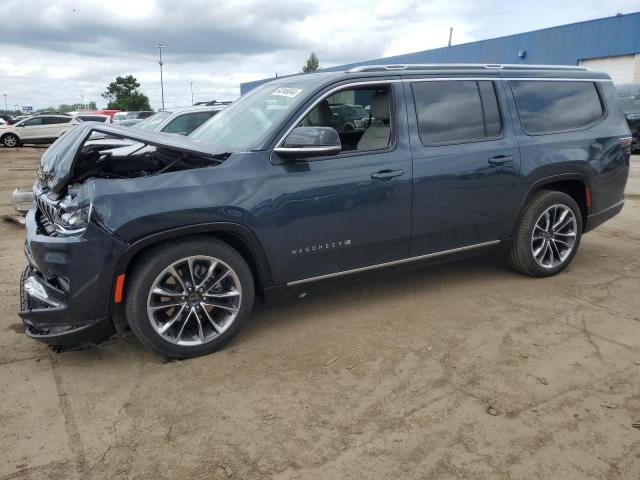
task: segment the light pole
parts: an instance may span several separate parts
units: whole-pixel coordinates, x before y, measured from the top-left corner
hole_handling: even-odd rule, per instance
[[[165,46],[161,43],[160,43],[156,46],[159,50],[159,61],[160,71],[161,89],[162,105],[162,109],[166,108],[165,107],[164,100],[163,79],[163,67],[162,54],[162,50]]]
[[[191,93],[191,97],[192,107],[194,104],[193,87],[193,85],[194,82],[193,81],[190,82]]]
[[[6,93],[2,95],[4,96],[5,111],[8,111],[7,104],[7,95]]]
[[[84,95],[81,95],[81,108],[84,109]]]

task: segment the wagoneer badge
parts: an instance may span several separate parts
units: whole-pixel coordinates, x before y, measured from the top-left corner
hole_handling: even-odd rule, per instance
[[[323,244],[313,245],[291,250],[291,255],[296,255],[311,254],[339,248],[350,247],[352,243],[351,240],[344,240],[342,241],[332,242],[328,242]]]

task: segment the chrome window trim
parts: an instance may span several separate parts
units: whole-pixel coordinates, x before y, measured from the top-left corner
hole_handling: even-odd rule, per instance
[[[383,79],[375,81],[359,81],[342,84],[331,89],[317,99],[306,109],[296,119],[280,138],[273,149],[282,147],[286,138],[297,125],[324,99],[338,91],[348,89],[352,87],[371,85],[382,85],[394,83],[400,83],[402,79]]]
[[[382,268],[390,266],[399,265],[416,261],[437,257],[482,247],[494,245],[500,243],[500,240],[492,240],[494,241],[485,242],[433,253],[398,260],[394,261],[347,270],[293,281],[287,283],[287,286],[293,286],[330,278],[361,272]]]
[[[440,77],[426,78],[422,77],[416,78],[404,78],[400,81],[407,82],[416,82],[439,81],[462,81],[460,80],[468,81],[472,80],[497,81],[559,81],[582,82],[614,82],[610,79],[578,78],[551,78],[543,77],[545,78],[531,77],[501,77],[497,76],[479,77],[455,77],[452,76],[448,77]]]
[[[518,80],[523,81],[563,81],[602,82],[613,82],[611,79],[571,78],[505,77],[491,76],[481,77],[465,77],[442,76],[438,77],[426,78],[422,77],[402,78],[359,81],[349,82],[341,84],[329,90],[323,95],[316,100],[306,109],[296,119],[280,138],[277,141],[274,148],[282,147],[285,139],[302,119],[321,101],[327,97],[338,91],[354,87],[370,85],[380,85],[398,83],[444,81],[514,81]]]

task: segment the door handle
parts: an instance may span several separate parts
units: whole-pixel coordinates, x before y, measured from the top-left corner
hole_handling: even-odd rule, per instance
[[[507,163],[511,163],[514,159],[514,155],[498,155],[488,159],[488,162],[490,165],[499,166],[503,165]]]
[[[395,170],[385,169],[371,174],[371,178],[374,179],[387,180],[401,175],[405,172],[401,169]]]

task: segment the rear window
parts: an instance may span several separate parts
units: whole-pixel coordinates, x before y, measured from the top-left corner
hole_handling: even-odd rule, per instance
[[[96,116],[89,115],[78,115],[78,118],[84,121],[88,121],[105,122],[109,119],[105,116],[95,115]]]
[[[512,81],[511,85],[515,98],[522,126],[527,134],[542,134],[582,129],[594,123],[603,116],[603,108],[595,84],[591,82],[569,81]]]
[[[499,136],[502,128],[499,110],[493,82],[489,81],[459,81],[439,81],[417,82],[412,85],[418,123],[418,129],[421,140],[425,145],[482,140]]]

